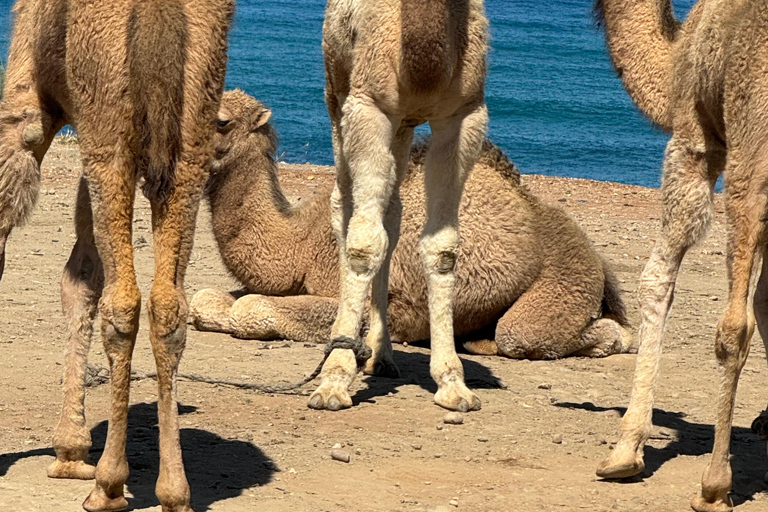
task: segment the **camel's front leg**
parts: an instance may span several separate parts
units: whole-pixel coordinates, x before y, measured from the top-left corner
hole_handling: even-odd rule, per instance
[[[347,165],[337,165],[337,183],[332,199],[332,220],[337,236],[344,239],[340,245],[340,295],[339,310],[332,331],[331,348],[337,346],[330,355],[323,368],[320,385],[310,398],[309,404],[311,408],[336,410],[353,405],[348,389],[360,366],[365,363],[367,347],[360,339],[360,327],[366,300],[372,280],[386,261],[389,241],[383,222],[396,180],[395,161],[390,151],[393,137],[393,122],[378,109],[370,98],[349,96],[343,106],[340,130],[334,129],[334,142],[338,164],[340,157]]]
[[[460,241],[458,215],[464,184],[479,155],[486,130],[488,117],[486,107],[482,105],[465,117],[456,116],[448,120],[430,123],[433,134],[433,139],[425,161],[425,185],[427,201],[427,221],[420,244],[421,257],[427,278],[430,316],[431,354],[430,368],[432,377],[439,386],[434,400],[440,406],[453,410],[467,411],[481,409],[480,399],[465,386],[462,364],[456,353],[453,329],[453,302],[456,258]]]
[[[639,346],[630,403],[621,423],[621,436],[615,448],[596,470],[597,475],[604,478],[624,478],[639,474],[644,468],[643,449],[652,427],[651,420],[654,395],[659,368],[665,322],[674,297],[674,290],[679,268],[686,251],[704,236],[712,216],[712,194],[715,174],[708,169],[702,144],[675,134],[668,144],[665,158],[662,191],[663,232],[642,273],[638,294],[640,303],[641,323],[639,330]]]
[[[85,180],[81,179],[79,184],[76,214],[77,241],[63,272],[61,283],[61,301],[68,328],[68,337],[64,369],[64,401],[61,414],[53,436],[53,443],[57,458],[48,468],[48,476],[52,478],[65,478],[88,479],[94,478],[96,468],[88,462],[88,452],[91,446],[91,437],[86,425],[85,412],[85,370],[93,329],[93,321],[97,312],[98,301],[102,293],[104,282],[104,274],[93,236],[93,224],[89,194]]]
[[[372,356],[366,363],[363,370],[366,374],[397,378],[400,374],[399,369],[394,362],[393,353],[387,319],[387,315],[390,266],[392,255],[399,240],[402,214],[402,206],[399,195],[399,189],[408,167],[409,156],[413,137],[413,127],[404,126],[399,128],[392,142],[392,154],[395,160],[396,170],[396,179],[389,205],[385,214],[384,223],[389,242],[384,262],[375,276],[372,283],[370,325],[366,340],[366,344],[372,349]]]
[[[762,265],[762,269],[755,293],[754,298],[754,313],[758,329],[766,349],[766,354],[768,354],[768,258],[763,258]],[[764,437],[768,438],[768,405],[753,422],[751,428],[755,433]],[[765,477],[768,479],[768,472]]]

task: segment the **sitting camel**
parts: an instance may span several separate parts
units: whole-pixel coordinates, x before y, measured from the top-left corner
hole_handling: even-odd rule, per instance
[[[643,447],[650,433],[654,391],[658,374],[664,325],[672,303],[678,270],[688,249],[704,236],[713,215],[713,189],[720,174],[724,176],[724,195],[728,240],[727,259],[729,292],[727,308],[716,330],[715,353],[723,375],[717,410],[712,458],[702,477],[701,491],[691,504],[697,512],[722,512],[732,510],[731,490],[730,441],[736,391],[740,373],[747,358],[756,320],[763,341],[768,348],[768,260],[765,256],[768,163],[768,79],[765,72],[768,62],[768,10],[763,0],[702,0],[694,5],[683,25],[675,19],[670,0],[598,0],[597,9],[602,15],[611,56],[627,90],[635,103],[656,123],[672,133],[665,155],[662,182],[662,233],[644,269],[639,290],[641,318],[640,343],[630,404],[621,424],[621,438],[612,453],[598,466],[597,475],[609,478],[626,478],[644,470]],[[753,423],[753,430],[768,435],[768,412],[764,411]]]
[[[498,148],[487,141],[466,185],[458,217],[463,226],[463,240],[456,269],[456,296],[454,302],[454,331],[459,335],[495,326],[495,341],[464,343],[469,352],[502,355],[515,358],[550,359],[573,355],[599,357],[627,351],[630,340],[618,287],[610,271],[576,223],[559,208],[544,205],[519,184],[519,173]],[[226,292],[210,289],[198,291],[190,303],[191,316],[197,329],[229,333],[241,338],[260,339],[283,338],[306,342],[327,342],[338,307],[338,248],[327,214],[331,197],[328,191],[298,206],[291,206],[279,186],[275,161],[276,135],[268,121],[271,112],[255,99],[238,90],[226,92],[222,98],[215,141],[215,158],[206,192],[210,204],[214,234],[226,267],[251,293],[238,299]],[[404,215],[400,241],[392,257],[388,309],[388,326],[393,342],[408,342],[429,338],[427,288],[417,251],[419,232],[425,221],[423,167],[426,145],[417,145],[411,152],[410,164],[400,189]]]
[[[48,469],[50,478],[96,478],[95,486],[82,506],[89,511],[119,510],[128,506],[123,489],[130,470],[125,452],[132,354],[139,326],[141,299],[133,264],[132,229],[133,204],[137,182],[143,179],[143,191],[151,203],[156,269],[148,303],[151,343],[157,367],[160,461],[156,492],[164,512],[190,512],[190,492],[182,460],[175,394],[175,374],[185,345],[187,304],[184,293],[184,276],[192,245],[196,216],[212,157],[214,121],[224,83],[227,29],[234,9],[233,0],[188,1],[184,0],[113,0],[105,3],[86,0],[18,0],[15,5],[15,22],[0,113],[0,272],[8,234],[29,215],[39,190],[41,162],[55,134],[67,123],[76,126],[85,174],[79,188],[76,218],[78,239],[62,276],[62,302],[69,329],[64,378],[65,400],[53,440],[57,458]],[[87,462],[91,441],[84,414],[84,383],[86,360],[97,309],[102,318],[102,338],[111,369],[112,405],[105,447],[96,469]]]

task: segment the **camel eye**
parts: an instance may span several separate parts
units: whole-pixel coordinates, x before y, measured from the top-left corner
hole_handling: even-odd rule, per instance
[[[218,129],[222,129],[225,128],[230,124],[231,120],[229,119],[224,119],[220,118],[216,121]]]

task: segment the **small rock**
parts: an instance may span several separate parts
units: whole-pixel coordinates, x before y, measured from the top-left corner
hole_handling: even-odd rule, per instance
[[[453,506],[454,507],[458,507],[459,505],[459,503],[458,498],[451,498],[453,499],[449,500],[449,505]]]
[[[360,448],[356,448],[358,449],[355,449],[355,454],[357,455],[361,455],[362,452]]]
[[[422,445],[420,444],[413,444],[411,445],[414,450],[420,450],[422,449]]]
[[[342,447],[343,446],[339,443],[337,443],[332,446],[332,449],[336,450],[337,449],[341,449]]]
[[[556,444],[562,444],[563,440],[563,435],[561,434],[555,434],[552,438],[552,442]]]
[[[552,385],[548,383],[543,383],[539,385],[538,384],[538,389],[549,390],[552,388]]]
[[[439,424],[439,425],[436,426],[436,429],[439,430],[443,430],[444,426]]]
[[[443,420],[445,424],[453,424],[458,425],[463,424],[464,418],[462,414],[458,412],[452,411],[454,412],[449,412],[445,414]]]
[[[484,437],[479,437],[476,439],[480,442],[488,442],[489,440],[488,438]]]
[[[434,454],[434,457],[437,458],[441,458],[442,456],[442,454],[441,453],[438,453]]]
[[[331,459],[339,461],[349,463],[351,459],[350,455],[347,451],[339,449],[333,449],[331,452]]]

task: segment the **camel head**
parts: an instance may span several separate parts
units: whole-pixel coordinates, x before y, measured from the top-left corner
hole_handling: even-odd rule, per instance
[[[8,237],[14,227],[24,224],[35,206],[40,186],[40,168],[39,163],[50,141],[46,134],[51,131],[51,122],[47,115],[42,115],[39,110],[12,107],[5,102],[0,105],[0,278],[2,278],[5,260],[5,248]]]
[[[232,170],[236,164],[250,160],[255,154],[273,161],[277,145],[277,136],[275,130],[268,122],[271,116],[271,111],[259,101],[239,89],[224,92],[220,105],[216,122],[216,133],[214,139],[214,159],[211,171],[212,180]]]

